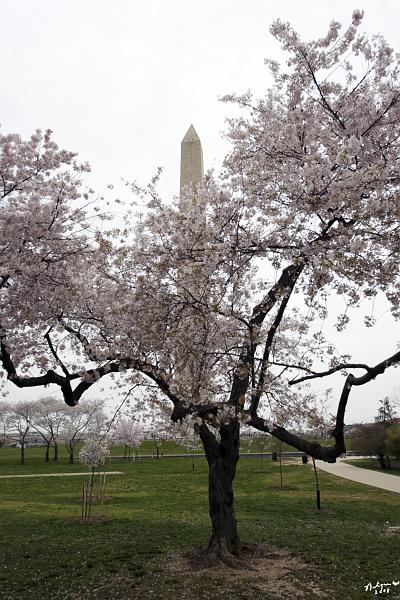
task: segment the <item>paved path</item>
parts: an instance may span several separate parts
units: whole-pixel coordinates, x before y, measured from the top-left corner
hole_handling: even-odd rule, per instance
[[[346,463],[340,460],[335,463],[325,463],[327,462],[316,460],[316,466],[320,469],[334,475],[340,477],[359,483],[379,488],[400,494],[400,476],[392,475],[375,471],[354,466]]]
[[[86,476],[90,474],[89,472],[68,472],[64,473],[51,473],[27,474],[5,475],[0,475],[0,479],[5,478],[23,478],[44,477],[48,477],[71,476]],[[105,474],[108,475],[119,475],[124,474],[123,472],[115,471],[106,471]]]

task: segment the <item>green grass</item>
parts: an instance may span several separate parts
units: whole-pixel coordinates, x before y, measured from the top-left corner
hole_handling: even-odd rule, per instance
[[[98,523],[82,524],[74,520],[80,513],[81,478],[0,479],[0,599],[11,600],[34,598],[71,599],[123,598],[135,600],[188,600],[206,598],[217,600],[264,600],[275,597],[240,579],[218,577],[171,574],[166,567],[176,553],[202,549],[206,546],[210,532],[207,503],[207,467],[205,459],[196,459],[196,469],[193,473],[190,459],[147,460],[132,462],[113,462],[110,469],[124,471],[122,476],[108,476],[106,494],[109,498],[103,506],[93,509],[109,519]],[[399,542],[394,527],[400,527],[399,495],[352,483],[320,472],[322,511],[316,511],[313,473],[309,465],[289,464],[284,466],[284,491],[279,488],[279,464],[264,460],[264,471],[260,472],[260,460],[245,459],[239,462],[235,490],[239,530],[243,541],[270,545],[279,550],[285,549],[308,564],[307,568],[288,575],[296,589],[303,590],[305,599],[317,597],[313,592],[314,583],[330,599],[371,598],[362,588],[369,582],[400,580]],[[18,452],[14,449],[1,449],[0,454],[0,474],[84,470],[80,465],[67,466],[65,456],[60,457],[60,464],[44,464],[42,449],[27,449],[27,465],[18,465]],[[392,591],[388,598],[396,598]]]
[[[371,457],[369,458],[353,460],[349,459],[343,462],[362,468],[378,471],[385,474],[390,474],[400,476],[400,469],[397,462],[396,466],[390,469],[382,469],[379,464],[378,459]]]
[[[266,438],[263,439],[264,443],[262,447],[260,445],[257,438],[250,439],[242,438],[240,445],[240,453],[259,453],[262,448],[263,453],[267,453],[279,450],[279,444],[274,443],[274,439]],[[186,446],[178,444],[173,441],[167,440],[169,441],[163,441],[160,448],[160,455],[179,454],[187,454],[190,452]],[[150,440],[146,440],[140,445],[139,454],[144,455],[156,455],[156,447],[154,441]],[[115,456],[118,455],[124,455],[124,447],[111,447],[111,454]],[[293,451],[297,451],[296,449],[286,444],[282,444],[282,452]],[[199,442],[196,448],[196,452],[200,453],[204,453],[204,452],[201,442]]]

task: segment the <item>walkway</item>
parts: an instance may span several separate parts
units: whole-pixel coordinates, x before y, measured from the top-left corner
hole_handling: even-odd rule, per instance
[[[354,466],[346,463],[340,460],[335,463],[327,463],[323,461],[317,460],[316,465],[318,468],[333,475],[340,477],[359,483],[375,487],[400,494],[400,476],[392,475],[375,471]]]
[[[5,475],[0,475],[0,479],[7,478],[23,478],[44,477],[52,477],[67,476],[67,477],[74,476],[87,476],[91,473],[87,472],[68,472],[64,473],[49,473],[27,474]],[[115,471],[106,471],[105,474],[108,475],[119,475],[124,474],[123,472]]]

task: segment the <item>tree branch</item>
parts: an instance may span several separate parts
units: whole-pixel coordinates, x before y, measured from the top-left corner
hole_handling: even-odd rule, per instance
[[[260,372],[257,385],[254,391],[252,392],[252,396],[250,410],[251,414],[256,414],[258,407],[264,388],[265,380],[268,366],[271,347],[277,330],[282,320],[294,286],[293,286],[288,293],[282,300],[274,320],[268,332],[265,344],[263,357],[260,366]]]
[[[61,389],[66,404],[70,406],[76,406],[83,393],[101,378],[111,373],[116,373],[131,369],[136,369],[153,380],[175,405],[181,404],[180,399],[172,392],[169,384],[167,375],[161,370],[150,364],[141,361],[130,359],[122,359],[118,361],[110,362],[98,367],[84,371],[83,373],[68,373],[63,376],[51,369],[47,371],[44,375],[31,377],[23,377],[18,375],[15,366],[5,342],[5,335],[0,338],[0,359],[3,367],[7,374],[7,378],[19,388],[38,387],[53,384],[58,385]],[[72,389],[71,381],[81,379],[75,389]]]
[[[370,373],[371,369],[368,365],[361,363],[342,363],[325,371],[321,372],[315,372],[310,369],[296,365],[285,365],[281,363],[274,363],[278,366],[285,366],[289,368],[295,368],[304,370],[310,373],[309,375],[305,376],[289,381],[289,385],[294,385],[305,381],[323,377],[328,376],[336,372],[349,369],[364,369]]]
[[[244,342],[240,356],[234,374],[229,403],[243,406],[244,402],[244,398],[248,387],[251,369],[258,344],[251,339],[253,332],[260,329],[266,316],[272,309],[278,300],[283,294],[290,295],[300,274],[304,268],[304,264],[293,264],[284,268],[278,281],[268,292],[260,304],[254,307],[250,321],[250,339]]]
[[[50,327],[50,328],[44,336],[47,341],[50,350],[56,361],[60,366],[66,377],[69,377],[70,375],[67,369],[62,361],[59,357],[50,337],[50,332],[51,334],[52,327]]]
[[[351,374],[348,375],[344,384],[338,406],[335,427],[332,433],[336,443],[332,446],[326,447],[314,442],[311,442],[275,424],[271,427],[269,423],[257,415],[251,415],[248,424],[257,429],[263,431],[296,448],[301,451],[305,452],[314,458],[323,460],[327,462],[335,462],[337,458],[346,451],[344,439],[344,420],[346,408],[352,386],[361,386],[371,381],[378,375],[384,373],[387,368],[400,362],[400,351],[373,367],[368,368],[368,372],[358,378]]]

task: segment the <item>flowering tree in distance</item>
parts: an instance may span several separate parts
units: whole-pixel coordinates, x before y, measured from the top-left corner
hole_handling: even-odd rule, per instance
[[[54,450],[53,460],[58,461],[58,440],[63,421],[66,408],[65,404],[54,398],[50,397],[46,397],[39,400],[36,404],[34,418],[31,423],[32,428],[42,437],[46,448],[45,455],[45,462],[49,462],[50,448],[53,444]]]
[[[85,482],[83,486],[82,503],[82,519],[89,519],[91,515],[95,469],[97,468],[99,477],[98,486],[98,492],[97,496],[99,500],[104,498],[105,478],[104,472],[102,479],[100,475],[100,469],[104,464],[109,452],[110,439],[106,437],[104,432],[100,430],[93,430],[86,438],[82,448],[79,453],[80,462],[89,467],[90,471],[90,475],[89,480]]]
[[[126,415],[118,420],[114,428],[113,435],[113,439],[116,444],[120,444],[125,446],[125,459],[127,455],[130,458],[131,447],[137,450],[143,440],[143,429],[140,423],[131,415]]]
[[[59,432],[64,441],[69,458],[69,464],[74,464],[74,454],[76,446],[83,441],[85,437],[89,434],[91,429],[96,432],[99,431],[96,421],[96,416],[103,415],[101,401],[90,401],[75,407],[65,407],[62,424],[61,428]],[[105,418],[100,421],[106,422]],[[96,434],[97,438],[101,434]]]
[[[7,438],[6,434],[7,428],[7,421],[9,413],[10,408],[9,407],[4,401],[0,401],[0,450],[5,443]]]
[[[7,428],[9,431],[9,438],[18,444],[20,448],[20,464],[25,464],[25,450],[28,434],[31,428],[31,423],[35,416],[35,406],[32,402],[26,401],[20,401],[11,407],[8,416],[6,423]]]
[[[109,453],[109,440],[100,432],[93,431],[87,436],[79,453],[80,462],[86,465],[92,469],[94,469],[104,465],[106,458]]]
[[[243,108],[243,117],[230,121],[228,134],[233,147],[226,159],[221,184],[208,177],[201,188],[190,189],[173,205],[161,202],[153,181],[147,190],[135,190],[148,196],[148,216],[131,227],[97,235],[87,253],[81,240],[73,257],[61,251],[64,246],[53,240],[63,264],[59,281],[55,261],[49,263],[53,274],[39,293],[35,279],[29,307],[20,293],[18,277],[31,280],[29,267],[20,276],[16,265],[2,305],[1,361],[9,379],[20,387],[56,383],[68,404],[75,405],[86,390],[105,375],[122,372],[153,386],[148,402],[157,388],[172,408],[172,421],[192,418],[205,450],[209,466],[209,502],[212,530],[207,558],[237,565],[241,550],[234,510],[233,482],[239,453],[239,422],[244,422],[319,459],[332,462],[345,450],[343,429],[346,407],[353,386],[363,386],[400,360],[400,352],[388,352],[376,366],[351,362],[348,356],[339,356],[325,338],[310,325],[315,317],[326,315],[326,298],[335,292],[355,308],[361,298],[384,292],[398,318],[399,292],[400,213],[398,168],[400,121],[399,60],[379,35],[369,40],[358,31],[363,15],[356,10],[349,28],[341,35],[340,24],[332,22],[326,37],[305,44],[288,24],[276,21],[270,29],[288,55],[286,67],[270,62],[274,83],[264,99],[256,102],[250,95],[226,97]],[[325,447],[292,432],[295,419],[319,421],[317,403],[307,384],[313,379],[327,377],[338,371],[347,375],[338,402],[332,445]],[[32,357],[41,359],[42,374],[32,377],[23,373]],[[61,355],[63,343],[78,356],[72,361]],[[9,297],[19,302],[18,320],[10,311]],[[66,272],[73,282],[74,293],[69,295],[64,284]],[[44,253],[40,244],[31,249],[36,262]],[[349,316],[340,314],[337,328],[344,329]],[[4,278],[13,270],[3,263]]]

